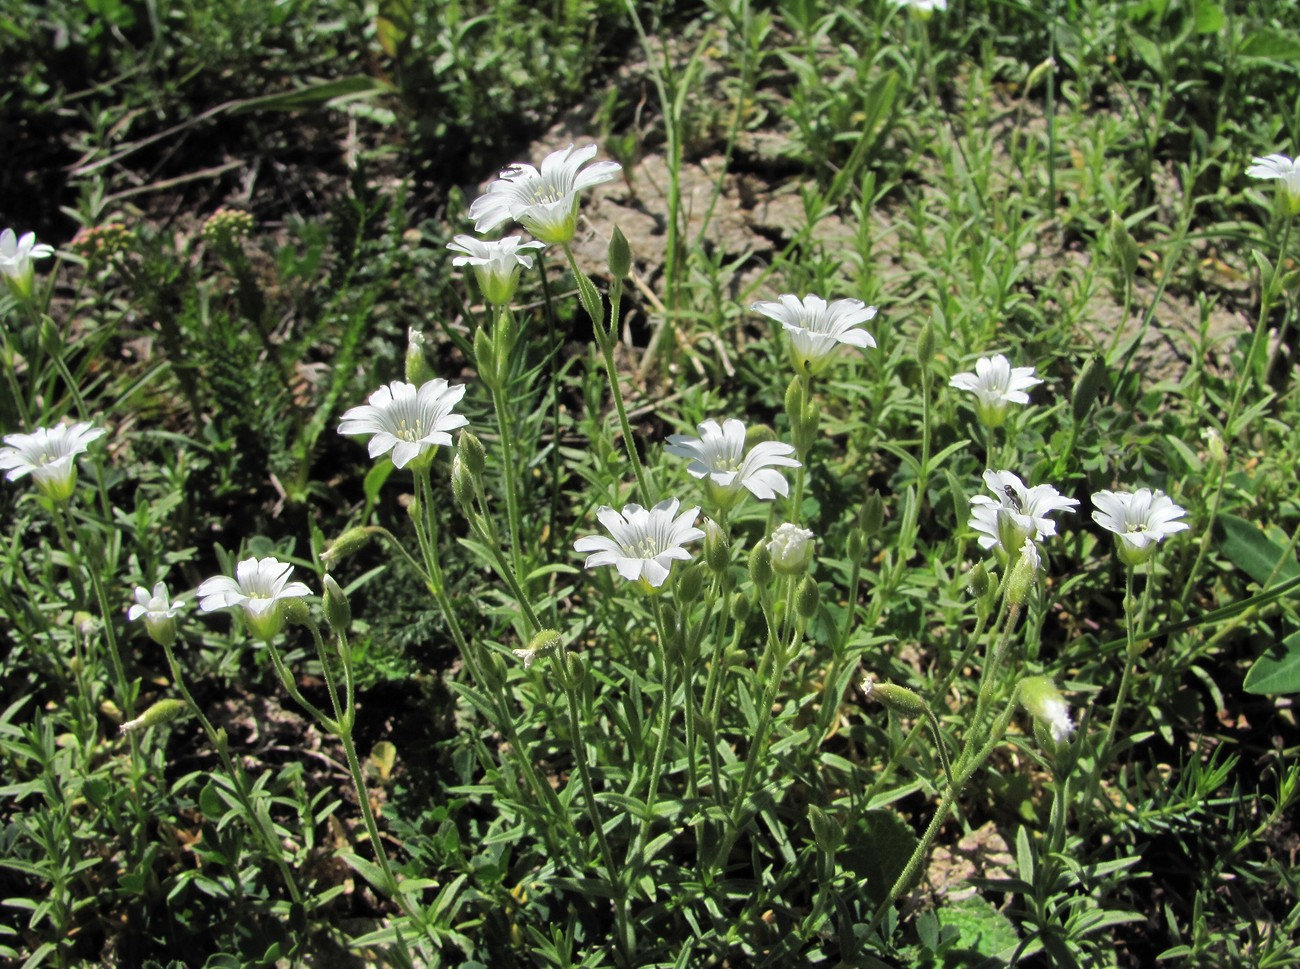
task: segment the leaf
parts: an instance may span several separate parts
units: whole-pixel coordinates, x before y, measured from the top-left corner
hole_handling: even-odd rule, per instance
[[[1226,19],[1223,9],[1213,0],[1196,0],[1194,11],[1194,22],[1196,32],[1200,34],[1216,33],[1224,27]]]
[[[1012,923],[987,900],[978,895],[973,895],[941,910],[940,915],[943,926],[956,928],[958,933],[956,948],[985,956],[991,957],[1003,950],[1016,947],[1020,939]]]
[[[232,115],[260,111],[291,111],[318,106],[337,99],[390,93],[394,90],[391,84],[368,76],[353,76],[309,84],[292,91],[249,99],[232,108]]]
[[[349,852],[343,852],[339,855],[351,868],[367,880],[371,886],[384,895],[388,894],[388,883],[381,868],[376,864]]]
[[[1281,544],[1273,541],[1254,523],[1238,516],[1222,513],[1216,520],[1225,533],[1221,548],[1232,563],[1262,585],[1272,577],[1277,580],[1287,580],[1300,575],[1300,566]]]
[[[1245,39],[1238,50],[1242,59],[1256,59],[1287,62],[1300,61],[1300,36],[1292,31],[1284,31],[1276,29],[1253,30]]]
[[[1242,688],[1247,692],[1257,694],[1287,694],[1300,692],[1300,630],[1288,636],[1280,643],[1257,659],[1245,676]]]
[[[888,810],[865,811],[846,834],[843,852],[845,867],[852,871],[864,882],[863,889],[874,905],[879,905],[887,898],[891,889],[901,873],[917,844],[917,838],[911,827],[895,812]],[[917,878],[922,874],[918,868]]]

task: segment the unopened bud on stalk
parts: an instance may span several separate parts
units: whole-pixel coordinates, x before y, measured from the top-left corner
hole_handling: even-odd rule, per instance
[[[706,519],[704,523],[705,540],[704,545],[704,559],[709,568],[716,574],[722,574],[727,570],[730,564],[730,546],[723,528],[714,519]]]
[[[1091,357],[1085,365],[1074,386],[1071,403],[1073,420],[1077,423],[1082,421],[1105,387],[1107,380],[1107,372],[1104,358],[1099,354]]]
[[[900,715],[913,718],[924,717],[928,712],[928,708],[923,699],[913,691],[895,684],[875,682],[869,675],[862,681],[861,688],[866,698],[880,702],[890,710]]]
[[[677,580],[675,593],[677,601],[685,607],[698,600],[703,590],[704,579],[702,569],[697,563],[681,570],[680,576]]]
[[[345,592],[331,575],[325,574],[323,581],[323,595],[322,602],[325,618],[331,630],[337,635],[345,633],[350,626],[352,619],[352,614],[349,602]]]
[[[480,327],[475,333],[473,340],[474,364],[482,380],[491,388],[498,388],[498,370],[495,347],[493,342],[485,327]]]
[[[473,477],[466,467],[461,455],[457,454],[453,458],[452,462],[451,483],[454,501],[463,509],[469,510],[472,506],[475,494]]]
[[[883,498],[879,492],[873,489],[865,500],[861,518],[861,525],[864,533],[868,538],[879,532],[883,522]]]
[[[833,818],[816,805],[809,805],[808,810],[815,841],[818,847],[823,853],[830,854],[836,851],[842,840],[843,832],[839,823]]]
[[[321,556],[322,563],[329,569],[335,568],[342,561],[362,548],[369,540],[372,529],[366,526],[359,526],[345,530]]]
[[[418,387],[433,379],[434,375],[426,357],[425,348],[426,341],[422,332],[412,328],[408,330],[408,345],[405,357],[405,377],[408,382]]]
[[[1041,568],[1041,560],[1037,547],[1031,539],[1026,539],[1020,550],[1019,557],[1009,573],[1007,585],[1007,598],[1012,605],[1023,606],[1037,584],[1037,578]]]
[[[301,598],[281,599],[278,605],[285,620],[297,625],[306,625],[310,620],[310,612],[305,602]],[[263,637],[268,639],[273,637]]]
[[[732,621],[739,625],[743,624],[747,620],[752,608],[752,603],[748,596],[743,593],[738,592],[732,597],[730,609],[730,614]]]
[[[459,435],[457,449],[458,453],[470,474],[477,480],[481,480],[485,470],[486,462],[486,452],[484,446],[479,438],[471,432],[462,430]]]
[[[806,620],[811,618],[816,614],[819,604],[820,593],[816,582],[811,576],[805,576],[797,590],[795,602],[797,612],[800,617]]]
[[[156,702],[151,706],[140,716],[133,720],[123,723],[120,728],[120,732],[124,735],[133,734],[173,720],[181,714],[186,708],[185,702],[177,699],[164,699]]]
[[[935,351],[935,342],[934,329],[932,320],[927,320],[919,334],[916,347],[917,359],[923,368],[929,368],[933,360]]]
[[[991,577],[989,571],[983,562],[978,562],[970,571],[968,575],[968,585],[973,596],[978,599],[983,599],[991,592]]]
[[[631,266],[631,258],[630,247],[626,238],[616,225],[612,233],[608,249],[608,264],[612,277],[616,279],[622,279],[628,276]]]
[[[865,539],[861,530],[855,528],[850,531],[847,538],[846,547],[848,557],[850,562],[857,562],[861,559],[865,546]]]
[[[767,543],[759,542],[752,548],[749,558],[749,570],[750,576],[755,585],[760,588],[767,586],[772,581],[772,557]]]

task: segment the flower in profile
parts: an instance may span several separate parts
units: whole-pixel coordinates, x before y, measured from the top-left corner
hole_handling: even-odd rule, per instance
[[[980,533],[977,542],[986,550],[999,546],[1008,550],[1022,549],[1026,540],[1039,541],[1056,533],[1056,523],[1046,516],[1056,511],[1070,511],[1079,503],[1076,499],[1063,497],[1054,487],[1040,484],[1029,489],[1013,472],[988,470],[984,474],[984,481],[996,498],[980,495],[971,498],[972,512],[970,526]]]
[[[991,358],[983,357],[977,359],[975,373],[966,372],[954,375],[949,382],[950,386],[973,394],[976,400],[975,407],[979,420],[988,427],[997,427],[1004,423],[1008,410],[1008,404],[1025,404],[1030,401],[1025,391],[1043,382],[1034,376],[1034,367],[1013,367],[1004,355],[998,354]]]
[[[34,275],[33,261],[50,257],[55,251],[50,245],[37,243],[33,232],[27,232],[19,238],[12,228],[5,228],[0,234],[0,272],[6,277],[6,281],[19,297],[24,299],[30,297]]]
[[[499,178],[490,183],[485,194],[471,204],[468,214],[478,232],[490,231],[509,220],[517,222],[545,245],[561,245],[569,242],[577,229],[578,191],[612,180],[621,170],[621,164],[606,159],[584,168],[598,152],[595,144],[576,150],[571,146],[552,153],[543,160],[540,170],[526,163],[512,165],[501,171]]]
[[[500,306],[508,304],[514,295],[521,269],[533,267],[534,257],[526,250],[539,250],[546,247],[543,242],[524,242],[521,236],[512,236],[495,241],[485,241],[466,234],[457,234],[447,248],[460,254],[453,258],[453,265],[459,267],[468,265],[473,268],[485,300],[491,305]]]
[[[452,411],[467,390],[464,385],[450,386],[446,380],[439,378],[424,383],[417,388],[411,383],[394,381],[371,394],[367,404],[354,407],[344,413],[337,431],[341,434],[370,434],[368,450],[371,459],[392,451],[393,464],[400,470],[427,452],[432,461],[432,449],[438,445],[449,446],[453,443],[449,432],[468,423],[466,418]]]
[[[856,299],[840,299],[829,304],[818,296],[808,295],[802,300],[790,294],[783,294],[775,301],[759,301],[752,304],[751,309],[779,322],[790,336],[793,362],[799,372],[808,376],[820,373],[831,361],[840,344],[863,348],[876,346],[874,337],[859,325],[876,317],[877,309]]]
[[[1060,744],[1068,742],[1074,730],[1067,703],[1053,682],[1046,677],[1035,676],[1024,679],[1019,686],[1018,695],[1021,703],[1028,712],[1047,729],[1054,744]]]
[[[30,434],[15,433],[4,436],[6,447],[0,448],[0,470],[8,469],[7,480],[16,480],[30,473],[34,483],[40,492],[56,503],[66,502],[74,492],[77,472],[74,459],[78,454],[87,451],[89,444],[106,434],[105,429],[93,427],[88,421],[69,425],[58,425],[52,428],[40,428]]]
[[[787,522],[779,526],[773,533],[767,544],[772,567],[777,573],[785,575],[800,575],[806,572],[812,561],[814,550],[813,535],[812,531]]]
[[[153,587],[152,591],[143,587],[137,587],[134,592],[135,603],[129,607],[127,614],[131,621],[142,619],[151,638],[160,645],[168,647],[174,644],[176,636],[176,625],[175,618],[185,606],[184,600],[171,601],[166,586],[163,582],[157,582]]]
[[[700,437],[678,434],[670,435],[665,450],[672,455],[692,459],[686,470],[694,477],[704,480],[711,499],[716,506],[724,510],[733,506],[746,489],[759,500],[772,500],[779,494],[785,497],[788,493],[788,483],[777,467],[798,468],[801,462],[790,456],[796,451],[792,445],[771,441],[761,442],[746,450],[746,428],[738,419],[728,419],[720,425],[711,419],[698,425]]]
[[[612,565],[622,577],[630,581],[641,581],[651,588],[660,588],[669,576],[672,560],[690,560],[690,553],[683,547],[686,543],[702,539],[705,533],[693,525],[701,509],[693,507],[679,513],[680,502],[676,499],[662,501],[649,510],[630,502],[621,513],[607,506],[599,508],[597,518],[613,537],[589,536],[581,538],[574,544],[575,551],[590,553],[584,564],[587,569]]]
[[[1267,156],[1252,158],[1252,165],[1245,171],[1248,176],[1259,179],[1278,181],[1280,191],[1284,198],[1288,212],[1292,215],[1300,214],[1300,165],[1286,155],[1272,154]]]
[[[283,625],[284,617],[283,607],[289,600],[310,595],[310,589],[300,581],[288,581],[293,567],[271,556],[241,560],[237,565],[235,578],[223,575],[206,579],[197,589],[200,607],[205,613],[227,608],[240,608],[248,624],[250,633],[256,637],[268,641],[278,634]]]
[[[1175,503],[1161,491],[1142,488],[1133,493],[1117,492],[1105,490],[1092,494],[1093,520],[1116,536],[1118,557],[1126,564],[1133,567],[1149,560],[1154,556],[1159,542],[1171,535],[1189,528],[1188,523],[1177,520],[1186,515],[1186,510]]]

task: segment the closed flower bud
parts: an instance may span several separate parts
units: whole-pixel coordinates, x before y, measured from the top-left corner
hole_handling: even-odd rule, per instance
[[[823,853],[830,854],[836,851],[842,841],[843,833],[841,826],[836,820],[816,805],[809,805],[808,809],[809,817],[817,846]]]
[[[917,341],[917,359],[923,368],[928,368],[933,361],[935,350],[935,340],[933,322],[928,320],[922,328]]]
[[[412,328],[408,330],[408,345],[405,357],[405,371],[406,381],[418,387],[429,381],[433,380],[435,376],[427,360],[425,349],[426,340],[422,332]]]
[[[702,567],[697,564],[692,564],[680,570],[675,589],[677,601],[686,607],[698,600],[703,590],[704,580]]]
[[[626,238],[616,225],[612,233],[608,249],[608,264],[612,277],[616,279],[622,279],[628,276],[631,266],[631,258],[630,247]]]
[[[865,536],[870,537],[879,532],[883,522],[883,499],[880,493],[873,489],[865,501],[861,516],[861,526]]]
[[[818,610],[820,594],[816,581],[807,575],[801,582],[796,594],[795,605],[799,616],[806,620],[812,618]]]
[[[561,642],[561,635],[553,629],[543,629],[535,634],[526,648],[513,650],[514,655],[523,661],[525,669],[529,669],[542,653],[555,649]]]
[[[913,691],[895,684],[875,682],[871,677],[866,677],[861,685],[865,698],[882,703],[890,710],[900,715],[912,718],[925,716],[929,710],[923,699]]]
[[[752,608],[752,603],[748,596],[743,593],[736,592],[731,599],[730,614],[732,621],[739,625],[743,624],[747,620]]]
[[[306,625],[310,619],[310,612],[305,602],[300,599],[287,599],[279,601],[279,610],[287,621],[297,625]]]
[[[125,735],[136,733],[170,721],[179,716],[186,708],[185,702],[177,699],[164,699],[156,702],[152,705],[140,716],[133,720],[123,723],[120,728],[120,732]]]
[[[372,527],[355,527],[345,530],[321,556],[321,560],[327,569],[333,569],[342,561],[362,548],[369,540],[372,531]]]
[[[865,541],[863,533],[861,529],[852,529],[847,536],[846,549],[850,562],[857,562],[861,559],[865,546]]]
[[[725,572],[730,564],[730,547],[726,534],[720,525],[714,519],[706,519],[703,528],[705,533],[704,556],[705,562],[712,571],[718,574]]]
[[[978,599],[982,599],[989,594],[991,586],[991,579],[989,571],[983,562],[978,562],[970,571],[968,575],[968,584],[972,595]]]
[[[791,523],[785,523],[778,527],[767,544],[772,567],[781,575],[801,575],[807,571],[812,562],[814,553],[813,534],[810,530],[801,528]]]
[[[1041,559],[1037,548],[1031,539],[1026,539],[1021,548],[1019,557],[1009,572],[1007,586],[1007,597],[1011,604],[1024,605],[1037,583],[1037,578],[1041,568]]]
[[[485,470],[486,462],[486,451],[480,439],[470,431],[462,430],[459,436],[457,450],[468,472],[473,476],[476,481],[481,480]]]
[[[585,664],[579,655],[571,654],[566,657],[567,661],[567,683],[570,689],[575,689],[581,685],[586,676],[586,669]]]
[[[451,478],[451,483],[454,501],[463,509],[471,509],[475,493],[473,479],[460,455],[453,456]]]
[[[749,558],[749,570],[750,576],[755,585],[761,588],[767,586],[772,581],[772,559],[768,544],[760,541],[751,551]]]
[[[1073,420],[1077,423],[1083,420],[1106,385],[1107,379],[1107,372],[1104,358],[1099,354],[1091,357],[1076,381],[1073,391],[1071,404]]]
[[[323,597],[322,602],[324,614],[327,622],[333,632],[340,635],[346,632],[350,626],[352,618],[351,608],[345,592],[338,584],[331,575],[325,574],[323,581]]]

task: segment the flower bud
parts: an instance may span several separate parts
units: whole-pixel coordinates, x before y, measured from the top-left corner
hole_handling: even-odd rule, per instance
[[[305,602],[299,598],[281,599],[278,603],[278,610],[282,612],[284,619],[296,625],[306,625],[310,620],[310,612]]]
[[[921,366],[928,369],[933,360],[935,351],[935,342],[934,329],[932,320],[928,320],[923,326],[917,340],[916,351],[917,359]]]
[[[865,546],[865,539],[862,530],[856,528],[849,531],[846,543],[846,551],[850,562],[859,562],[863,554]]]
[[[730,607],[730,614],[732,621],[739,625],[743,625],[746,621],[752,609],[752,603],[748,596],[743,593],[736,592],[732,597]]]
[[[1037,548],[1031,539],[1026,538],[1020,550],[1019,556],[1008,575],[1007,596],[1010,603],[1020,606],[1024,605],[1037,583],[1037,578],[1041,568],[1041,559]]]
[[[688,567],[681,569],[676,584],[675,594],[677,600],[685,607],[698,600],[703,590],[704,581],[702,568],[697,564],[693,564]]]
[[[345,592],[331,575],[325,574],[323,581],[323,595],[322,602],[325,618],[331,630],[337,635],[343,635],[350,626],[352,619],[351,608]]]
[[[613,230],[608,249],[608,264],[612,277],[616,279],[622,279],[628,276],[631,266],[631,258],[630,247],[624,235],[616,225]]]
[[[567,662],[567,682],[570,689],[576,689],[581,685],[586,676],[586,667],[581,657],[575,654],[570,654],[566,656]]]
[[[518,658],[523,661],[525,669],[529,669],[541,654],[557,647],[561,641],[560,633],[552,629],[543,629],[535,634],[526,648],[512,650],[513,654]]]
[[[479,438],[469,431],[461,430],[458,441],[457,452],[469,473],[477,481],[481,480],[485,471],[486,461],[486,452],[484,446]]]
[[[1039,675],[1021,680],[1018,689],[1018,697],[1023,708],[1047,728],[1054,743],[1059,744],[1067,743],[1074,729],[1067,704],[1051,679]]]
[[[807,571],[812,562],[814,552],[813,533],[809,530],[801,528],[791,523],[784,523],[776,529],[767,545],[770,554],[771,566],[781,575],[801,575]]]
[[[408,345],[405,357],[405,375],[407,382],[411,383],[417,387],[421,386],[434,378],[434,373],[428,362],[425,350],[426,339],[421,331],[412,328],[408,329]]]
[[[968,584],[972,595],[978,599],[982,599],[990,593],[991,579],[989,571],[983,562],[978,562],[970,571],[968,575]]]
[[[120,732],[124,735],[133,734],[173,720],[186,710],[186,702],[176,699],[164,699],[156,702],[152,705],[141,715],[135,719],[124,723],[120,727]]]
[[[750,576],[755,585],[761,588],[766,586],[772,581],[772,560],[768,545],[764,542],[759,542],[752,549],[749,558],[749,570]]]
[[[359,526],[345,530],[321,556],[321,560],[327,569],[333,569],[342,561],[362,548],[368,542],[373,528],[366,526]]]
[[[452,461],[451,483],[454,501],[462,508],[467,511],[472,508],[475,494],[473,477],[468,470],[460,454],[456,454]]]
[[[1107,379],[1107,372],[1104,358],[1098,354],[1091,357],[1076,381],[1073,391],[1071,404],[1073,420],[1077,423],[1082,421],[1106,385]]]
[[[812,618],[818,610],[820,595],[816,581],[809,576],[805,576],[796,592],[795,604],[798,615],[805,620]]]
[[[705,519],[703,528],[705,533],[704,552],[704,559],[709,568],[715,573],[722,574],[727,570],[730,564],[730,546],[725,532],[719,523],[712,519]]]
[[[883,522],[883,498],[879,492],[873,489],[865,500],[861,515],[861,527],[865,536],[870,537],[879,532]]]
[[[816,805],[809,805],[808,810],[815,841],[819,850],[826,854],[834,853],[841,843],[843,835],[842,828],[836,820]]]
[[[900,715],[915,718],[925,716],[928,708],[923,699],[913,691],[895,684],[875,682],[871,677],[866,677],[861,685],[865,697],[883,704],[890,710]]]

